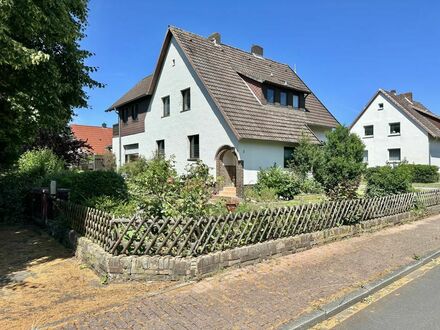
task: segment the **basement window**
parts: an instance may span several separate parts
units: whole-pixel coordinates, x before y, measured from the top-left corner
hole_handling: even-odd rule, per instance
[[[156,141],[157,145],[157,155],[162,157],[165,156],[165,140],[158,140]]]

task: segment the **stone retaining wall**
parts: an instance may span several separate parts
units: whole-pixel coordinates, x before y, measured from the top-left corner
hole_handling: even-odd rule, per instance
[[[258,263],[271,258],[296,253],[320,245],[350,237],[366,232],[372,232],[387,227],[415,220],[424,216],[440,213],[440,206],[434,206],[428,208],[422,215],[414,212],[409,212],[367,221],[351,226],[343,226],[297,236],[279,239],[196,257],[146,256],[114,256],[106,252],[102,248],[83,237],[78,238],[76,244],[76,255],[81,261],[90,266],[101,275],[107,276],[109,280],[184,280],[201,278],[231,267],[241,267]]]

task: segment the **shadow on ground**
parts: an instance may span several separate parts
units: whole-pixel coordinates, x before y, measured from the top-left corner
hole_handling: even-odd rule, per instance
[[[39,228],[33,225],[24,225],[10,226],[2,225],[0,228],[0,288],[7,286],[14,290],[21,286],[26,286],[25,278],[35,275],[27,268],[43,263],[49,262],[56,259],[63,259],[73,257],[73,252],[63,247]]]

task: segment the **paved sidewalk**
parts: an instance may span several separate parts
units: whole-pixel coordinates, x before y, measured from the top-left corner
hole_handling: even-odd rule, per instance
[[[261,329],[276,328],[296,318],[301,314],[321,305],[389,272],[411,262],[416,258],[436,249],[440,248],[440,216],[434,216],[423,220],[330,244],[292,255],[276,259],[257,265],[226,272],[153,297],[139,297],[126,304],[99,313],[82,315],[61,324],[51,324],[63,328],[97,328],[169,329]]]

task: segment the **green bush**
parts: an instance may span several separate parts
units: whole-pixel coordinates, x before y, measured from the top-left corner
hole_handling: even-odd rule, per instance
[[[413,164],[405,164],[401,166],[406,166],[409,170],[411,172],[412,182],[421,183],[434,183],[439,181],[439,169],[438,167],[433,165]]]
[[[47,175],[43,183],[47,187],[51,180],[56,180],[58,188],[65,188],[70,189],[70,201],[80,204],[92,207],[96,206],[94,203],[96,197],[103,196],[107,196],[115,199],[124,200],[128,197],[127,188],[124,179],[120,174],[110,171],[81,171],[65,170],[52,175]]]
[[[308,174],[313,172],[317,159],[317,155],[319,155],[319,151],[320,145],[314,144],[310,142],[309,138],[302,136],[298,144],[294,149],[293,158],[289,166],[301,179],[305,180]]]
[[[65,164],[63,160],[54,154],[51,150],[47,149],[38,149],[32,150],[26,152],[21,155],[18,161],[18,172],[22,174],[37,178],[42,177],[49,174],[53,174],[63,170],[65,168]]]
[[[359,137],[355,134],[350,132],[348,128],[340,126],[327,134],[327,141],[322,148],[317,149],[316,160],[314,171],[314,177],[322,186],[325,192],[331,199],[352,198],[357,197],[357,192],[365,166],[363,159],[364,146]]]
[[[412,177],[410,169],[405,165],[400,165],[396,167],[386,166],[373,168],[368,170],[366,176],[367,184],[366,191],[366,195],[370,197],[380,196],[403,193],[412,191],[411,180]]]
[[[261,193],[262,190],[267,188],[271,189],[275,192],[277,196],[283,199],[293,199],[295,195],[299,194],[300,192],[301,181],[296,174],[291,171],[287,171],[280,168],[281,167],[273,166],[266,169],[261,169],[258,174],[258,180],[255,189]]]
[[[21,222],[25,219],[26,213],[29,203],[30,190],[34,187],[39,187],[43,182],[45,176],[59,172],[64,170],[64,162],[48,149],[39,149],[37,150],[27,151],[20,156],[16,168],[7,172],[0,173],[0,222]]]
[[[323,193],[323,188],[321,184],[314,179],[312,178],[306,178],[301,181],[300,189],[301,193],[306,194],[318,194]]]

